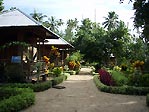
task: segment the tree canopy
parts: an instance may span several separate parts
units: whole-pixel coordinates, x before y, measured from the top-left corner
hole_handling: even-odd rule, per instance
[[[128,1],[133,2],[133,9],[135,10],[134,17],[134,25],[136,28],[140,28],[142,30],[141,34],[143,35],[139,36],[144,40],[145,43],[148,43],[149,41],[149,0],[130,0]],[[120,0],[120,1],[122,4],[124,0]]]

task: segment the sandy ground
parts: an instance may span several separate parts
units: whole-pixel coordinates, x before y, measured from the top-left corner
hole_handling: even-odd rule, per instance
[[[78,75],[71,75],[68,79],[67,81],[66,81],[59,85],[67,88],[63,89],[58,89],[52,88],[45,91],[36,93],[36,100],[35,105],[32,106],[25,110],[21,111],[22,112],[149,112],[149,108],[146,105],[146,97],[144,96],[134,96],[126,95],[112,94],[101,92],[97,89],[93,81],[93,76],[89,75],[90,69],[86,68],[82,68],[80,74]]]

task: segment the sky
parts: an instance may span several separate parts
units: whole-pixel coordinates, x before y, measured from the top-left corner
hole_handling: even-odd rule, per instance
[[[119,19],[125,22],[126,25],[128,25],[129,29],[133,29],[133,19],[130,19],[134,16],[133,3],[129,3],[129,0],[124,0],[126,1],[122,4],[119,3],[119,0],[3,0],[4,6],[6,10],[12,8],[10,7],[15,7],[20,9],[22,11],[29,15],[29,14],[34,12],[35,9],[37,12],[38,13],[44,13],[42,14],[49,16],[47,17],[53,16],[57,19],[62,19],[65,23],[68,19],[72,19],[77,18],[80,22],[82,19],[89,18],[93,21],[96,22],[100,23],[104,22],[104,17],[107,17],[108,13],[109,12],[114,11],[119,15]]]

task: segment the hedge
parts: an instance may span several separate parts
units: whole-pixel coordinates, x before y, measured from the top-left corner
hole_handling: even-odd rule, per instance
[[[67,77],[66,75],[62,75],[58,77],[55,77],[52,81],[52,86],[54,86],[61,83],[68,78]]]
[[[65,75],[62,75],[58,77],[56,77],[52,80],[47,81],[33,84],[31,83],[12,83],[1,85],[0,86],[3,87],[8,87],[15,88],[13,87],[24,88],[29,88],[33,89],[34,92],[38,92],[46,90],[50,88],[54,85],[60,84],[61,83],[65,80],[67,79],[67,75],[63,74]]]
[[[95,75],[93,78],[94,81],[96,86],[97,86],[98,89],[104,92],[112,93],[116,94],[120,94],[135,95],[147,95],[148,92],[149,94],[149,87],[141,87],[127,86],[128,85],[118,87],[114,86],[109,86],[105,85],[102,83],[101,83],[98,75]]]
[[[3,85],[0,86],[7,87],[12,87],[25,88],[29,88],[33,89],[34,92],[37,92],[46,90],[52,87],[52,81],[51,80],[47,81],[39,83],[31,84],[33,83],[11,83]]]
[[[149,94],[147,94],[146,99],[146,103],[148,107],[149,105]]]
[[[28,107],[33,104],[34,104],[35,100],[35,95],[32,89],[26,88],[18,88],[2,87],[0,93],[3,92],[3,94],[6,90],[6,93],[10,93],[11,94],[12,93],[17,95],[12,96],[10,95],[9,98],[6,98],[0,101],[0,112],[17,112]]]

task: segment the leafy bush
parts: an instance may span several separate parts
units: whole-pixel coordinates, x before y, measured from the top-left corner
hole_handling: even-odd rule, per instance
[[[4,91],[2,92],[6,91],[7,94],[9,90],[9,93],[13,92],[14,93],[17,95],[13,96],[8,97],[10,98],[4,99],[1,101],[0,102],[0,112],[17,112],[25,108],[30,106],[31,105],[35,102],[35,95],[31,89],[27,88],[2,88],[0,89]]]
[[[15,88],[13,87],[24,88],[29,88],[33,89],[33,91],[37,92],[46,90],[52,87],[52,81],[50,80],[48,81],[47,81],[39,83],[32,84],[30,83],[18,83],[10,84],[12,83],[3,85],[0,86],[7,87],[11,87]]]
[[[114,85],[114,81],[113,81],[111,76],[110,73],[103,69],[101,69],[99,70],[100,80],[101,82],[106,85],[110,85],[113,86]]]
[[[132,74],[130,75],[129,76],[129,85],[133,86],[144,87],[149,87],[149,74],[137,75]]]
[[[56,77],[52,80],[52,86],[62,83],[63,81],[67,79],[67,76],[63,75],[62,76]]]
[[[93,78],[94,82],[98,89],[104,92],[112,93],[117,94],[121,94],[136,95],[145,95],[149,93],[149,87],[140,87],[128,86],[124,86],[116,87],[115,85],[115,87],[104,85],[100,80],[98,75],[95,75]]]
[[[148,107],[149,105],[149,94],[147,94],[146,99],[146,103]]]
[[[0,100],[1,100],[11,97],[9,96],[13,96],[21,93],[19,92],[21,91],[16,90],[18,89],[13,89],[13,91],[10,87],[4,88],[5,87],[0,87]],[[10,92],[10,90],[11,90],[11,91]]]
[[[124,74],[122,72],[118,71],[116,71],[112,70],[111,72],[112,78],[114,81],[116,86],[122,86],[127,84],[128,82],[128,78],[126,78]]]
[[[62,72],[62,68],[60,67],[55,67],[52,71],[56,77],[60,76]]]

